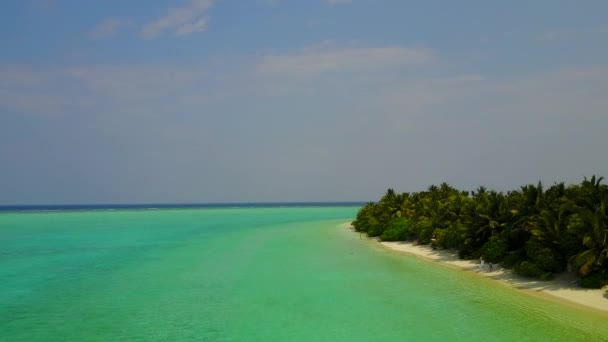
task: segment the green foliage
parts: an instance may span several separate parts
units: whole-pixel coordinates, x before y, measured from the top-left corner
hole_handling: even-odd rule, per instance
[[[377,219],[375,217],[375,205],[372,203],[368,203],[358,211],[356,219],[352,223],[352,225],[356,231],[361,232],[368,232],[372,223],[377,223]]]
[[[381,223],[376,218],[372,217],[369,220],[368,228],[367,232],[370,237],[374,237],[379,236],[383,233],[383,227]]]
[[[521,251],[514,251],[506,254],[502,260],[502,266],[508,268],[510,268],[515,266],[519,264],[524,260],[526,256],[524,255],[526,254]]]
[[[523,261],[523,262],[516,266],[515,265],[514,271],[518,274],[527,277],[540,277],[544,272],[536,265],[531,262],[527,261]]]
[[[554,278],[554,274],[550,272],[547,272],[540,275],[540,279],[546,281],[553,280]]]
[[[505,241],[500,237],[494,236],[489,239],[489,241],[484,244],[481,250],[481,254],[488,262],[492,262],[496,263],[502,260],[507,251],[507,245]]]
[[[386,228],[382,234],[381,234],[380,238],[385,241],[401,241],[406,240],[409,233],[410,223],[408,219],[401,217],[395,217],[387,224]]]
[[[595,271],[606,271],[608,267],[608,228],[608,189],[605,189],[598,194],[594,193],[595,186],[591,188],[593,198],[601,201],[597,204],[588,199],[582,203],[583,207],[578,210],[575,215],[572,226],[579,233],[582,240],[582,249],[572,257],[572,261],[578,268],[579,274],[584,276]]]
[[[428,244],[431,242],[432,234],[433,232],[431,227],[426,227],[420,231],[418,242],[421,244]]]
[[[446,249],[455,248],[459,248],[464,243],[464,239],[463,232],[467,228],[461,223],[457,221],[450,224],[446,229],[435,229],[435,239],[434,244],[438,247]]]
[[[525,250],[528,257],[532,262],[540,268],[545,271],[552,272],[559,272],[564,270],[565,262],[562,263],[559,257],[549,248],[545,247],[538,241],[534,239],[530,239],[526,244]]]
[[[416,223],[412,225],[412,234],[417,237],[419,243],[426,244],[430,243],[433,231],[434,230],[432,224],[431,220],[425,217],[421,217]]]
[[[580,282],[580,286],[585,288],[589,288],[598,289],[608,285],[608,277],[605,276],[598,272],[597,273],[593,273],[581,278]]]
[[[422,244],[432,243],[433,247],[457,249],[460,258],[479,258],[481,254],[489,262],[502,261],[503,267],[514,267],[516,272],[528,276],[550,279],[554,272],[562,272],[567,262],[573,265],[579,275],[586,278],[596,274],[608,274],[608,186],[601,184],[602,178],[593,177],[589,179],[585,178],[581,183],[568,186],[558,183],[546,188],[540,183],[527,185],[506,193],[498,192],[482,187],[470,192],[457,190],[446,183],[429,186],[425,191],[399,194],[390,188],[377,203],[368,203],[360,209],[353,223],[355,230],[373,236],[379,236],[384,240],[416,240]]]
[[[471,251],[464,249],[462,249],[458,251],[458,255],[460,259],[478,259],[478,257],[477,256],[472,254]]]

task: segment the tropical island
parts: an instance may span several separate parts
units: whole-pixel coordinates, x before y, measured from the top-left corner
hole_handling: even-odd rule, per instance
[[[479,260],[500,265],[521,276],[551,281],[555,275],[568,271],[577,275],[577,283],[583,288],[601,288],[608,284],[608,186],[601,183],[604,178],[594,176],[589,179],[585,178],[581,183],[567,186],[563,183],[557,183],[545,190],[540,182],[536,185],[526,185],[517,190],[502,192],[490,190],[483,186],[472,192],[459,190],[445,183],[438,186],[430,185],[426,191],[400,194],[391,189],[376,203],[368,203],[359,210],[351,226],[357,231],[384,241],[408,241],[438,249],[455,250],[461,259]]]

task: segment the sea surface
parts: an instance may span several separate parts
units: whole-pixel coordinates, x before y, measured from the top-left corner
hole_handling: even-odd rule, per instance
[[[533,296],[484,278],[389,251],[345,228],[344,223],[354,219],[358,206],[273,206],[181,208],[177,207],[156,209],[134,208],[99,208],[40,211],[7,211],[0,213],[0,341],[608,341],[607,316]]]

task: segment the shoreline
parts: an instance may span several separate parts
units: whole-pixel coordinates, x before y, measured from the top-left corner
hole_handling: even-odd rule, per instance
[[[384,248],[402,254],[406,254],[417,258],[463,271],[474,273],[478,276],[496,280],[500,283],[515,289],[524,291],[530,294],[566,304],[593,310],[601,314],[608,314],[608,291],[600,289],[587,289],[579,287],[576,283],[577,279],[575,274],[566,272],[555,275],[555,279],[547,281],[531,278],[526,278],[513,273],[512,270],[503,268],[499,265],[495,265],[494,271],[489,272],[487,262],[482,271],[477,260],[461,260],[455,251],[438,249],[434,250],[429,245],[419,245],[408,241],[397,242],[379,241],[379,239],[366,237],[367,239],[376,241]],[[347,227],[354,232],[349,222],[340,227]]]

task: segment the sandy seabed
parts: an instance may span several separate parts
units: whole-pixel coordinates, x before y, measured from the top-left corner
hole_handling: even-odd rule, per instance
[[[608,314],[608,291],[601,289],[585,289],[578,286],[576,274],[564,272],[566,273],[557,274],[554,280],[548,281],[527,278],[517,275],[508,269],[504,269],[499,265],[494,265],[494,269],[491,273],[487,262],[481,270],[479,260],[463,260],[459,258],[456,252],[448,250],[434,249],[427,245],[418,245],[412,242],[385,242],[374,239],[380,244],[388,249],[407,254],[432,262],[467,271],[473,272],[481,276],[498,280],[515,288],[542,295],[547,298],[582,306],[603,312]],[[346,223],[340,226],[351,228],[350,223]]]

